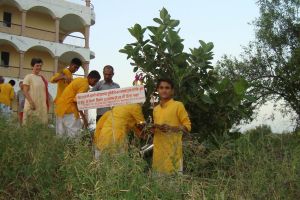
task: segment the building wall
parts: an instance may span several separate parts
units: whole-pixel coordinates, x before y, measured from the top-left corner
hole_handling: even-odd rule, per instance
[[[7,44],[4,44],[0,45],[0,52],[5,51],[5,52],[9,52],[10,56],[9,61],[9,66],[11,67],[6,67],[0,66],[0,74],[3,76],[5,76],[17,78],[19,75],[19,57],[20,59],[19,52],[12,46]]]
[[[39,13],[34,11],[29,10],[27,13],[26,22],[25,36],[37,39],[40,39],[50,41],[55,41],[55,21],[50,14]]]
[[[21,12],[15,7],[3,5],[1,6],[0,7],[0,19],[1,23],[0,28],[0,32],[2,32],[19,35],[21,34]],[[12,13],[12,26],[10,27],[4,27],[2,26],[3,16],[4,12],[8,12]]]

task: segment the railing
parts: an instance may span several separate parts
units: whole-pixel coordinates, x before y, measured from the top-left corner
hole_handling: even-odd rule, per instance
[[[55,39],[56,34],[54,31],[46,30],[30,26],[26,26],[24,32],[24,36],[36,39],[49,41],[52,42],[56,42]],[[6,22],[2,21],[0,21],[0,32],[2,32],[15,35],[21,35],[21,29],[22,25],[21,24],[9,23],[11,27],[8,27]],[[65,36],[65,38],[69,38],[72,40],[67,40],[67,42],[61,41],[59,41],[60,43],[78,46],[81,47],[85,47],[85,38],[83,37],[78,36],[70,34],[66,35],[66,36],[62,33],[60,33],[60,36]]]
[[[85,38],[80,36],[72,35],[75,33],[67,35],[63,41],[60,41],[61,43],[66,44],[73,45],[81,47],[85,47]],[[64,36],[64,34],[60,34],[63,36]]]
[[[9,33],[7,34],[21,35],[21,25],[12,23],[8,23],[3,21],[0,21],[0,32]],[[7,25],[9,24],[10,26]]]
[[[46,30],[30,26],[26,26],[24,33],[24,36],[37,39],[44,40],[48,41],[55,42],[56,38],[56,32],[54,31]]]
[[[20,78],[20,76],[25,75],[31,73],[32,69],[33,68],[27,68],[29,67],[22,68],[23,72],[24,73],[20,74],[20,68],[19,66],[15,66],[7,65],[9,66],[0,65],[0,72],[1,76],[3,76],[13,78]],[[44,69],[40,71],[49,79],[49,77],[53,75],[54,71],[55,70],[44,70]]]
[[[13,78],[19,78],[20,72],[20,68],[15,66],[8,66],[0,65],[0,72],[1,76]]]

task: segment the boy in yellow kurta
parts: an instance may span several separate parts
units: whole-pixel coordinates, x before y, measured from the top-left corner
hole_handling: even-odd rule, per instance
[[[167,79],[160,79],[158,82],[157,89],[160,99],[160,104],[155,107],[153,113],[155,128],[154,137],[153,160],[152,167],[156,172],[168,174],[171,173],[182,172],[183,164],[182,141],[182,133],[188,133],[191,129],[191,123],[189,119],[188,114],[184,106],[181,102],[175,101],[172,99],[173,93],[173,84],[171,80]]]
[[[56,124],[56,133],[61,136],[76,137],[79,132],[82,126],[81,127],[81,120],[80,122],[79,113],[82,118],[85,125],[83,126],[88,127],[88,123],[82,111],[78,111],[76,99],[76,94],[88,92],[89,86],[93,86],[101,79],[100,74],[96,71],[91,71],[87,78],[77,78],[72,81],[65,89],[56,103],[56,107],[55,111],[57,119]]]
[[[50,82],[55,84],[56,82],[57,84],[57,92],[56,97],[54,101],[55,104],[56,102],[63,92],[64,90],[70,83],[73,79],[73,74],[82,66],[82,62],[81,60],[77,58],[73,58],[71,61],[70,65],[61,72],[60,73],[56,73],[51,79]]]
[[[7,114],[10,114],[12,111],[12,102],[15,96],[13,86],[15,85],[15,81],[14,80],[10,80],[9,83],[2,83],[0,86],[0,112]],[[3,80],[4,82],[4,79]]]
[[[97,124],[94,136],[94,141],[99,151],[101,152],[105,150],[117,150],[117,152],[122,152],[126,151],[127,147],[127,135],[130,130],[134,128],[135,124],[142,122],[144,122],[144,118],[140,104],[130,104],[128,105],[116,106],[111,110],[106,112],[100,119]],[[97,154],[96,157],[97,159]]]

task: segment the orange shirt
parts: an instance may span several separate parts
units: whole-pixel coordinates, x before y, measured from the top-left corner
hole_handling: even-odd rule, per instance
[[[61,73],[57,73],[51,78],[50,82],[53,83],[57,83],[57,92],[56,97],[54,101],[56,104],[56,102],[63,92],[65,88],[70,84],[68,83],[64,80],[59,80],[58,82],[54,82],[54,79],[58,77],[62,74],[63,74],[67,77],[71,79],[73,79],[73,78],[72,74],[68,68],[65,68]]]
[[[58,100],[57,99],[55,112],[58,117],[62,117],[66,114],[70,114],[74,113],[75,118],[79,118],[79,115],[77,107],[76,99],[76,95],[80,93],[83,93],[88,92],[89,88],[88,78],[76,78],[66,87]]]
[[[0,85],[0,103],[5,104],[7,106],[11,107],[13,99],[14,99],[14,90],[12,86],[8,83],[4,83]]]
[[[153,151],[153,169],[159,172],[166,173],[171,173],[177,171],[179,171],[182,166],[182,162],[183,158],[182,153],[182,132],[169,132],[165,133],[160,131],[161,130],[156,129],[154,135],[154,140],[153,142],[154,146]],[[191,128],[191,123],[186,110],[184,106],[181,102],[171,99],[162,106],[158,105],[154,108],[153,115],[154,119],[154,123],[159,125],[166,124],[172,126],[185,126],[190,132]]]

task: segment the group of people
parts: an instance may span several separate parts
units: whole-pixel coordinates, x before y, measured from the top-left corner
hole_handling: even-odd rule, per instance
[[[159,79],[156,88],[159,95],[160,103],[154,108],[153,115],[153,132],[154,136],[153,145],[153,160],[152,165],[154,170],[161,173],[172,173],[182,171],[183,162],[182,147],[182,134],[191,131],[191,123],[189,119],[188,114],[181,102],[173,100],[174,84],[170,79]],[[57,92],[54,102],[56,118],[56,134],[61,137],[65,137],[74,138],[80,135],[80,131],[83,127],[88,128],[88,123],[86,113],[77,109],[76,95],[80,93],[92,92],[111,89],[120,88],[120,86],[112,80],[114,73],[114,68],[108,65],[103,68],[103,73],[104,79],[100,81],[101,77],[100,73],[94,70],[90,72],[86,78],[81,77],[73,79],[73,75],[82,65],[81,59],[75,58],[71,60],[69,66],[54,75],[49,82],[57,84]],[[97,109],[96,127],[93,140],[96,147],[95,157],[100,159],[103,152],[115,153],[122,152],[126,152],[128,143],[127,139],[127,135],[132,129],[139,137],[143,137],[141,130],[145,121],[140,104],[132,104]],[[48,124],[48,115],[50,100],[48,89],[48,81],[40,74],[44,62],[38,58],[33,58],[31,62],[32,69],[32,73],[25,76],[24,80],[19,84],[20,90],[17,94],[19,119],[24,126],[33,121],[37,121],[43,124]],[[0,112],[5,115],[11,111],[14,94],[13,86],[15,82],[4,83],[3,77],[0,77]]]

